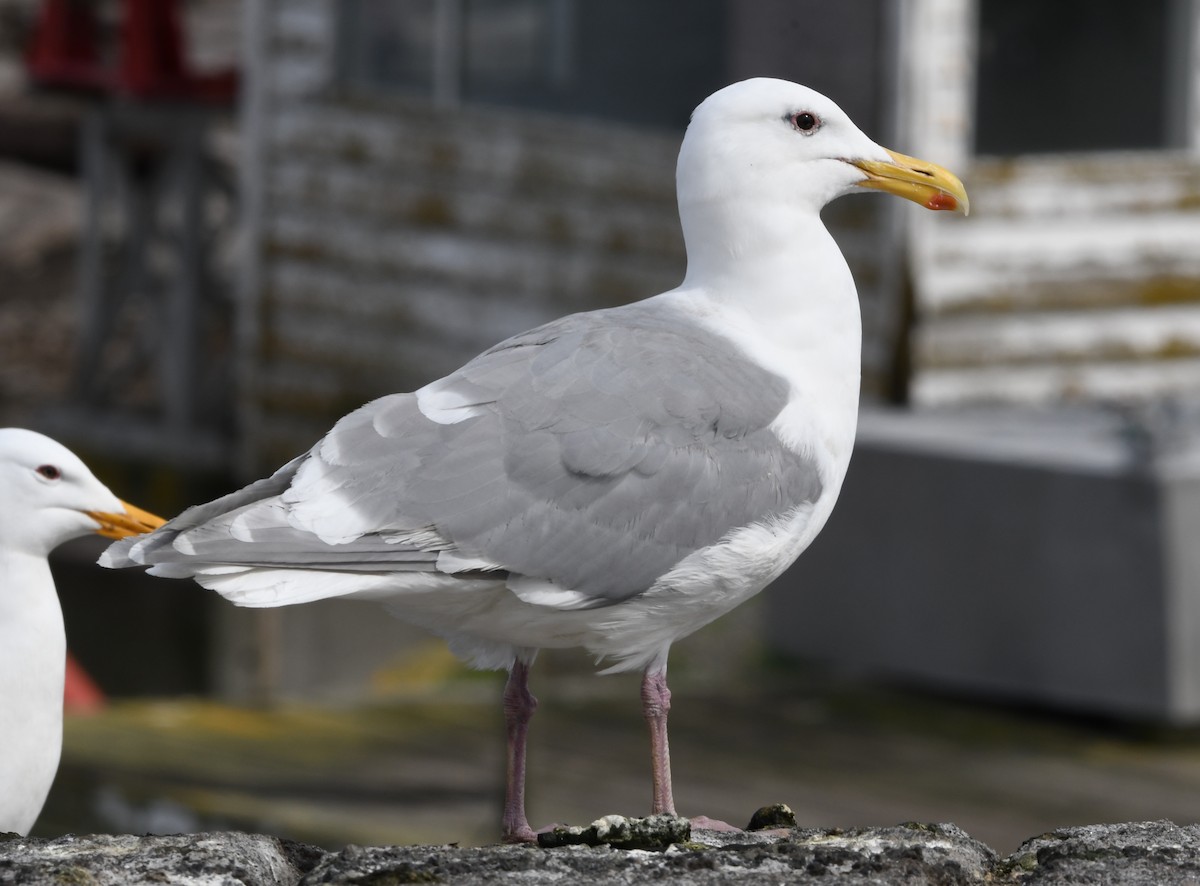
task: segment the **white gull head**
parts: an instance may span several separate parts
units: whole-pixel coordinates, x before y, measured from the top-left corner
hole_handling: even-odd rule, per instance
[[[100,482],[76,455],[57,442],[39,433],[19,428],[0,428],[0,488],[4,495],[4,507],[0,509],[0,547],[43,558],[63,542],[98,531],[101,524],[87,512],[122,512],[124,507],[120,500]]]
[[[782,80],[759,78],[735,83],[712,94],[695,109],[679,154],[677,181],[681,202],[727,199],[735,194],[741,200],[771,203],[781,201],[818,211],[828,202],[849,191],[865,177],[863,171],[845,161],[849,158],[890,162],[889,152],[867,137],[832,100],[807,87]]]
[[[884,190],[934,209],[968,211],[966,193],[959,179],[940,167],[886,149],[867,137],[834,101],[807,87],[778,79],[758,78],[737,82],[712,94],[696,108],[682,144],[677,167],[678,202],[689,258],[689,277],[702,265],[784,246],[808,220],[815,220],[826,203],[859,187]]]

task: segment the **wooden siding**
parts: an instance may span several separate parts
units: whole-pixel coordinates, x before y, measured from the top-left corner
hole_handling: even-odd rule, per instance
[[[917,403],[936,405],[972,401],[1124,400],[1200,393],[1200,167],[1187,155],[1141,153],[976,162],[970,173],[974,215],[961,223],[943,225],[924,257],[928,265],[918,292],[919,322],[914,333],[915,375],[913,393]]]
[[[971,156],[976,0],[908,0],[904,35],[909,113],[904,115],[907,139],[923,156],[960,171],[973,201],[971,218],[927,214],[913,220],[907,233],[915,303],[911,397],[915,405],[948,405],[985,402],[1053,404],[1070,401],[1142,400],[1164,396],[1195,397],[1200,390],[1200,113],[1200,43],[1193,44],[1189,70],[1180,72],[1192,111],[1185,115],[1187,150],[1043,156],[990,159]],[[1200,36],[1200,1],[1186,7],[1193,33]]]

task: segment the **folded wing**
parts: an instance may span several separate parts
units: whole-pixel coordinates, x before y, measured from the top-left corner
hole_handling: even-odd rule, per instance
[[[417,392],[380,398],[345,417],[312,450],[263,480],[208,504],[189,509],[152,535],[116,544],[105,555],[106,565],[150,564],[158,575],[193,576],[245,605],[272,605],[384,587],[404,592],[405,576],[420,584],[419,574],[451,575],[460,580],[507,581],[512,592],[534,604],[570,608],[613,604],[642,593],[683,558],[737,529],[815,501],[822,489],[816,463],[783,445],[770,426],[788,402],[788,385],[718,336],[661,303],[650,302],[558,320],[502,343],[448,376]]]

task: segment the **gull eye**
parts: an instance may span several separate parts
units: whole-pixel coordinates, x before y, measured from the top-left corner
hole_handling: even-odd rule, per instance
[[[817,130],[821,125],[821,121],[815,114],[806,111],[793,114],[789,117],[789,121],[793,127],[802,133],[807,134],[811,134]]]
[[[42,477],[48,480],[53,481],[59,480],[62,475],[61,469],[54,465],[49,464],[45,464],[36,468],[36,472]]]

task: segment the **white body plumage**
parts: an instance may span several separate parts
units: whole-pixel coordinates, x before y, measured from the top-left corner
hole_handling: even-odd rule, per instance
[[[0,428],[0,830],[26,834],[39,814],[56,773],[61,750],[66,641],[62,613],[47,558],[53,549],[68,540],[96,532],[115,539],[152,529],[162,521],[125,504],[108,490],[73,453],[48,437],[24,429]]]

